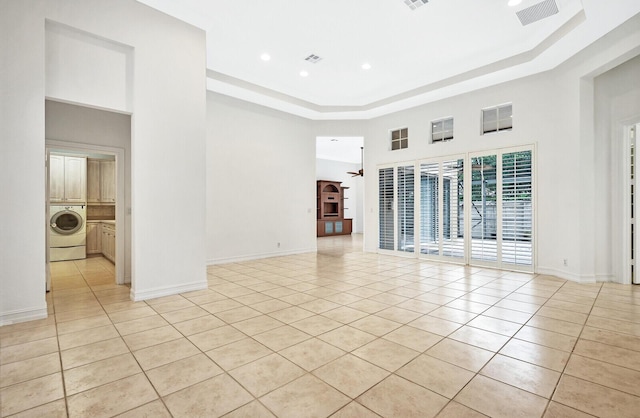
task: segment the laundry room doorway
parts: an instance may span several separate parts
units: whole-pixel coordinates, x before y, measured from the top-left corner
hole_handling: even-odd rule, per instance
[[[52,272],[57,277],[65,274],[102,271],[100,280],[105,284],[126,284],[131,282],[131,223],[130,168],[131,136],[131,115],[49,100],[46,100],[45,155],[45,191],[46,267],[47,291],[51,290]]]

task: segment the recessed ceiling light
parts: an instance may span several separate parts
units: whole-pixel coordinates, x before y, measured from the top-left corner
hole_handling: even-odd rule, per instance
[[[268,61],[272,58],[271,57],[268,53],[264,53],[259,57],[264,61]]]
[[[518,5],[523,1],[521,0],[509,0],[508,2],[508,6],[513,7]]]
[[[308,72],[303,70],[304,71],[300,71],[299,75],[302,77],[306,77],[310,74]]]
[[[371,65],[369,63],[365,63],[360,67],[364,70],[368,70],[371,69]]]

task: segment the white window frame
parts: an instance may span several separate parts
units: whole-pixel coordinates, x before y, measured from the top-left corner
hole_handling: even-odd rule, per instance
[[[394,151],[402,149],[408,149],[408,140],[409,138],[408,127],[404,127],[390,130],[389,134],[390,142],[390,151]],[[394,133],[398,132],[398,138],[394,139]],[[394,143],[398,144],[398,148],[394,148]],[[402,136],[404,130],[406,132],[406,136]],[[403,148],[403,141],[405,141],[405,145]]]
[[[431,143],[437,143],[446,142],[450,141],[454,139],[454,119],[451,115],[451,117],[446,117],[435,120],[430,122],[431,130]],[[444,127],[445,123],[451,120],[451,130],[445,130]],[[437,124],[442,124],[442,129],[437,132],[433,130],[437,127]],[[443,136],[436,140],[436,134]],[[450,136],[447,135],[448,132],[450,132]]]
[[[480,131],[481,135],[488,135],[506,131],[511,131],[513,128],[513,103],[504,103],[504,104],[488,107],[481,109]],[[485,115],[491,111],[496,111],[495,130],[485,130]],[[511,109],[508,117],[501,116],[501,110],[506,111],[506,107]],[[509,123],[501,127],[501,121],[509,121]]]

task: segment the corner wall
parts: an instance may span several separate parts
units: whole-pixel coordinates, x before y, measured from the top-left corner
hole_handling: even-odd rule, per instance
[[[0,216],[4,219],[21,219],[17,222],[2,224],[0,247],[0,324],[45,317],[45,216],[46,212],[44,162],[45,142],[44,110],[45,104],[45,25],[48,20],[133,48],[134,59],[133,78],[129,91],[132,105],[131,193],[132,199],[132,298],[137,300],[192,290],[206,288],[205,216],[206,76],[206,49],[204,32],[132,0],[114,0],[107,2],[96,0],[0,0],[0,48],[3,58],[0,62],[0,135],[3,139],[3,162],[0,166],[5,201],[17,204],[1,205]]]
[[[208,91],[207,96],[207,225],[207,263],[212,264],[316,251],[315,153],[315,138],[308,120]]]

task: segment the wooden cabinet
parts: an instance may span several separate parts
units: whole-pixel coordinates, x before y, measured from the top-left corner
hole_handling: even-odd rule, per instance
[[[87,199],[88,203],[100,203],[100,160],[92,159],[87,159]]]
[[[87,199],[89,203],[96,204],[115,204],[116,191],[115,162],[114,160],[87,159]]]
[[[102,160],[100,163],[100,196],[102,203],[115,204],[116,198],[116,186],[115,165],[115,161],[111,160]]]
[[[317,236],[340,235],[351,234],[352,230],[352,219],[342,219],[338,220],[317,220]]]
[[[104,257],[115,263],[116,259],[116,253],[115,255],[116,247],[115,243],[116,241],[116,233],[115,226],[107,223],[103,223],[101,232],[102,236],[101,244],[102,248],[102,253]]]
[[[87,255],[92,254],[101,254],[106,258],[115,264],[116,258],[116,229],[115,224],[106,222],[94,221],[93,222],[89,221],[86,226],[86,251]]]
[[[87,255],[92,254],[98,254],[102,253],[102,224],[99,222],[87,222],[86,229],[86,251]]]
[[[344,191],[346,188],[341,186],[341,182],[318,180],[317,183],[317,236],[338,235],[347,235],[352,233],[352,219],[344,219]]]
[[[86,196],[86,158],[57,155],[50,155],[49,162],[49,176],[50,188],[49,199],[51,203],[80,204],[86,204],[87,199]]]

